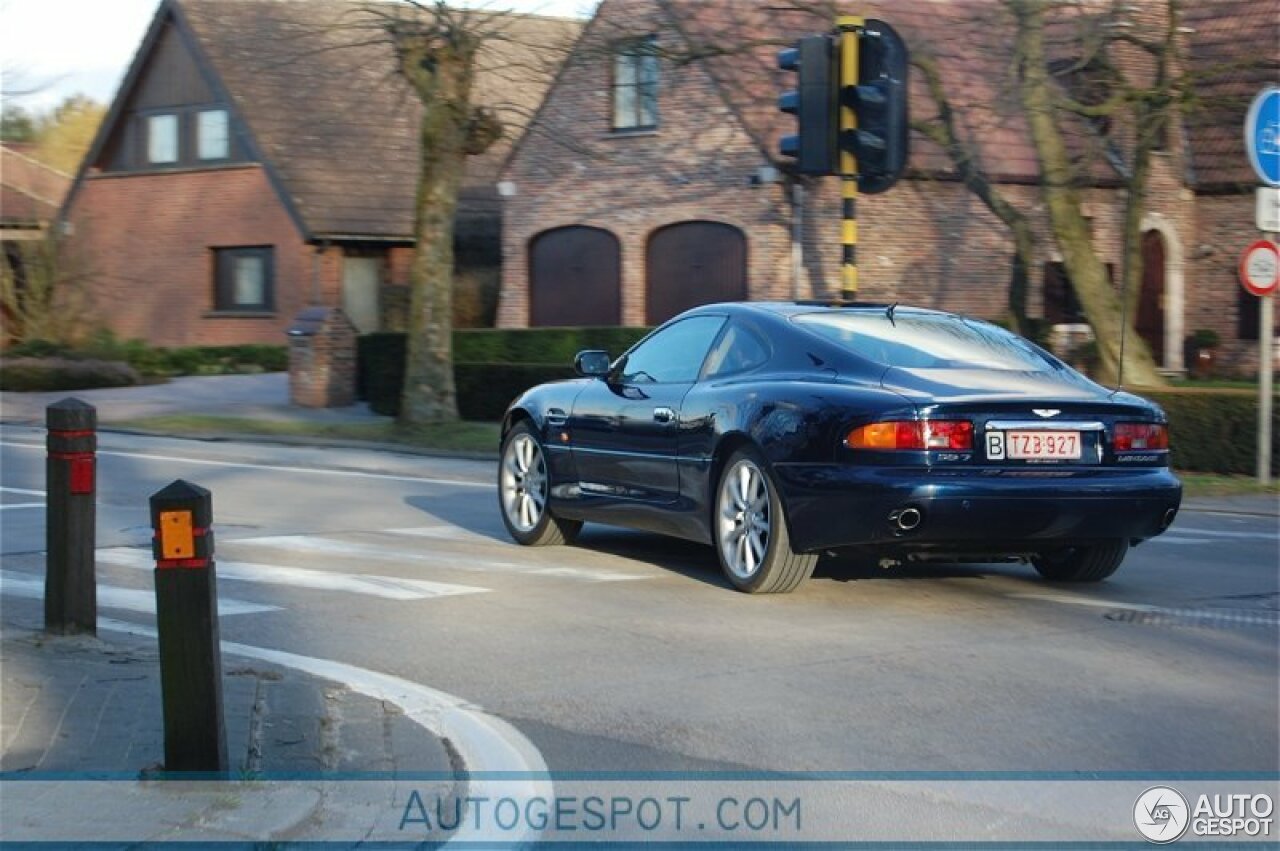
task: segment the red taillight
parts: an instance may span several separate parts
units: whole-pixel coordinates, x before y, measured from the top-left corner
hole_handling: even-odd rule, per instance
[[[1169,445],[1167,428],[1164,424],[1148,423],[1117,423],[1114,428],[1113,446],[1116,452],[1167,450]]]
[[[852,430],[845,438],[846,446],[857,449],[894,450],[919,450],[932,449],[955,450],[971,450],[973,443],[973,427],[970,421],[895,421],[871,423]]]

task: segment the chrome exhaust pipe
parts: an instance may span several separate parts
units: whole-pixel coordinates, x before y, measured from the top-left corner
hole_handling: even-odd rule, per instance
[[[909,532],[915,529],[921,524],[923,517],[919,509],[912,507],[907,507],[891,514],[889,520],[899,530],[903,532]]]
[[[1177,514],[1177,508],[1170,508],[1164,513],[1161,523],[1160,531],[1165,531],[1171,526]]]

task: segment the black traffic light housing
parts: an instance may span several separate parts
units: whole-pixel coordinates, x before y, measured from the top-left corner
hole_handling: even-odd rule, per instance
[[[779,110],[797,116],[798,134],[781,137],[780,152],[785,156],[795,158],[797,172],[808,175],[829,175],[835,171],[838,153],[838,70],[834,39],[824,34],[801,38],[793,48],[783,50],[778,53],[778,68],[798,73],[797,89],[784,92],[779,98]]]
[[[851,151],[857,159],[859,191],[868,194],[883,193],[896,182],[905,168],[909,150],[909,132],[907,79],[909,62],[907,47],[895,30],[883,21],[868,19],[858,35],[858,85],[841,87],[839,103],[853,108],[857,116],[857,129],[842,131],[839,140],[840,149]]]

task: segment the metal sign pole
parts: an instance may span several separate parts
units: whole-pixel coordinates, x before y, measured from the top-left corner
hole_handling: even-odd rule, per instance
[[[1269,484],[1271,477],[1274,343],[1274,293],[1260,298],[1260,319],[1259,410],[1257,457],[1257,477],[1261,486]]]

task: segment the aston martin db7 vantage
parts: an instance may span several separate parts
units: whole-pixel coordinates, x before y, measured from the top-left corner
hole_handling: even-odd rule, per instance
[[[1158,406],[1135,395],[1102,387],[1034,344],[991,323],[937,311],[885,305],[830,305],[802,303],[738,303],[701,306],[667,322],[615,359],[603,351],[582,351],[575,360],[579,378],[535,386],[513,401],[504,417],[498,478],[500,512],[512,538],[524,545],[571,542],[585,522],[611,523],[711,544],[730,583],[752,593],[791,592],[811,575],[820,553],[853,550],[889,564],[928,560],[1029,562],[1047,580],[1093,583],[1118,569],[1130,547],[1164,532],[1180,507],[1182,485],[1169,469],[1167,418]]]

